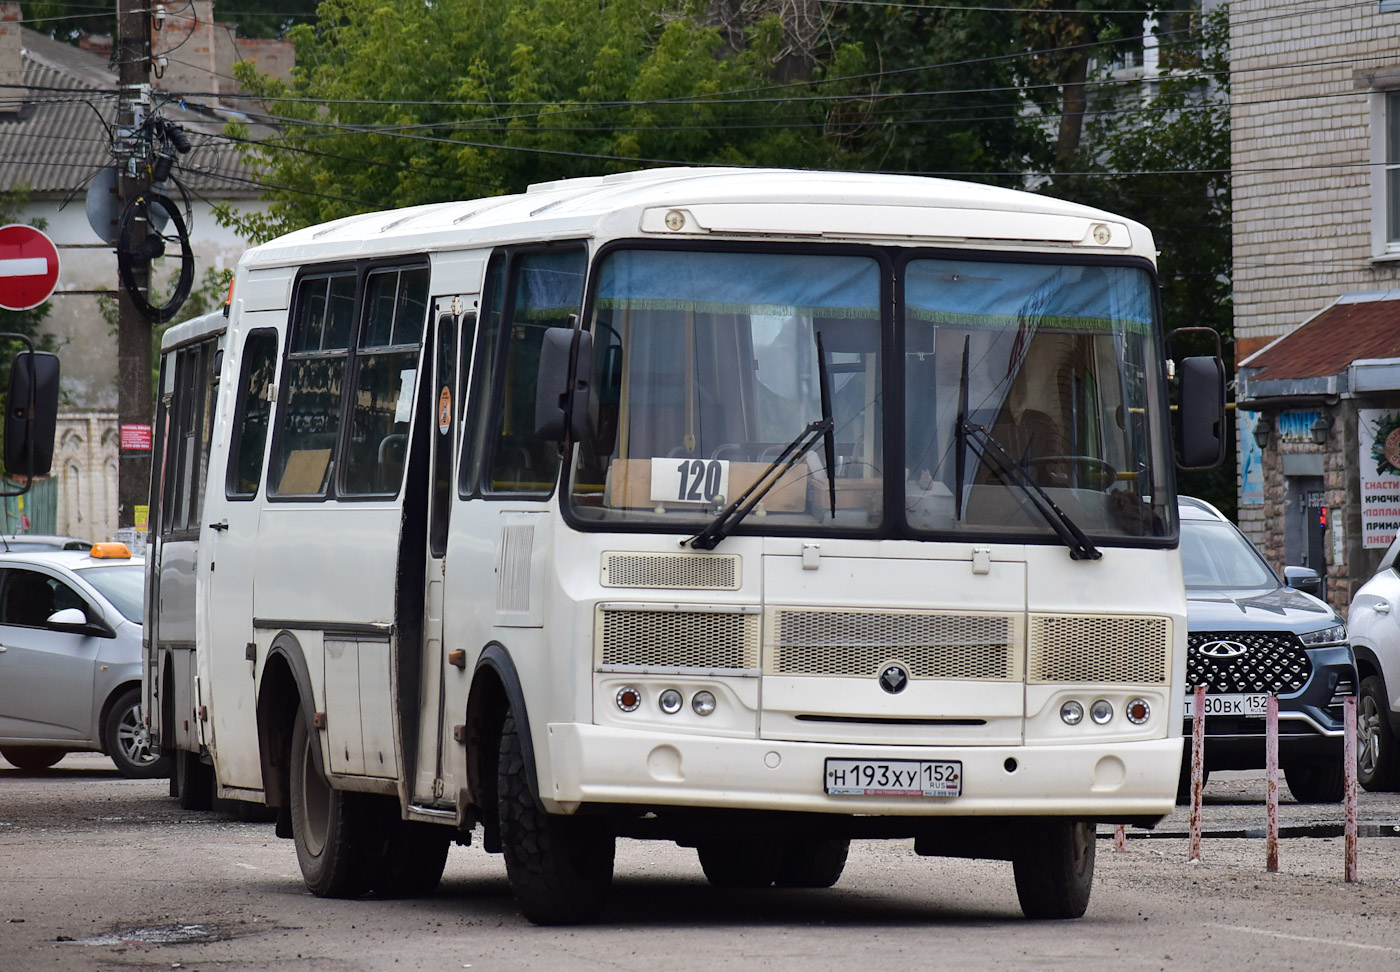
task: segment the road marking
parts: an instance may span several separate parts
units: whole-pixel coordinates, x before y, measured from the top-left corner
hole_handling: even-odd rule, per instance
[[[1206,927],[1242,932],[1288,940],[1377,951],[1400,954],[1400,948],[1344,941],[1312,936],[1290,934],[1263,929],[1214,923],[1206,923]]]
[[[260,870],[259,868],[252,865],[249,865],[244,863],[234,862],[234,866],[256,871]]]
[[[0,259],[0,277],[38,276],[48,273],[48,262],[46,258],[22,258]]]

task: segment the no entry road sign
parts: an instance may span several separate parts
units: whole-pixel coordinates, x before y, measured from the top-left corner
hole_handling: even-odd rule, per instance
[[[59,273],[59,258],[57,249],[51,239],[41,231],[30,226],[19,224],[0,226],[0,308],[17,311],[33,308],[47,300],[56,287]]]

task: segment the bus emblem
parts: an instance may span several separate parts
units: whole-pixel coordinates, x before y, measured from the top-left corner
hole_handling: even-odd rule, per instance
[[[907,672],[900,664],[888,665],[880,674],[879,681],[881,688],[890,694],[897,694],[903,691],[908,683],[909,677]]]

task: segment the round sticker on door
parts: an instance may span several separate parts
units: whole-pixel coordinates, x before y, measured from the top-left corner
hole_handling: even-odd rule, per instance
[[[441,391],[439,400],[437,420],[440,434],[446,434],[450,431],[452,414],[451,399],[451,392],[449,386],[444,386]]]

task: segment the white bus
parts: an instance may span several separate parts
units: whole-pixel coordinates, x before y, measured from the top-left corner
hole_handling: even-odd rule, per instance
[[[664,169],[538,185],[523,194],[349,217],[251,248],[238,265],[227,315],[190,323],[166,336],[153,492],[147,712],[197,803],[211,769],[219,797],[276,807],[279,836],[292,837],[307,886],[321,896],[429,894],[453,842],[501,853],[523,914],[540,924],[591,920],[605,906],[618,836],[693,845],[709,882],[725,887],[829,887],[839,879],[851,838],[912,838],[918,854],[1012,860],[1022,910],[1030,917],[1079,917],[1089,902],[1096,821],[1150,826],[1172,809],[1180,769],[1185,640],[1166,360],[1149,231],[1120,217],[1030,194],[916,177],[762,170]],[[1217,455],[1223,391],[1218,360],[1185,359],[1178,449]]]

